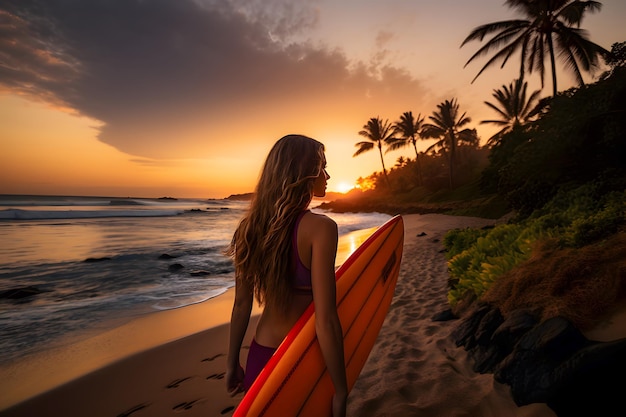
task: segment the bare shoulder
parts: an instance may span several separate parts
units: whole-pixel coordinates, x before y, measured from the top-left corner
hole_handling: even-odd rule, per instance
[[[315,235],[323,235],[332,237],[336,238],[338,233],[338,228],[336,222],[331,218],[323,214],[309,212],[303,219],[306,229],[311,232]]]
[[[326,228],[333,229],[337,229],[337,225],[335,221],[331,218],[323,214],[309,212],[306,217],[308,222],[314,227]]]

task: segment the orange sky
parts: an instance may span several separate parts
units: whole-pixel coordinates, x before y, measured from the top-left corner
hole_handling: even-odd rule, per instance
[[[460,48],[461,42],[474,27],[516,16],[501,0],[414,2],[398,0],[243,1],[237,0],[103,1],[48,2],[36,19],[23,14],[30,0],[20,0],[17,11],[0,6],[0,17],[11,24],[3,25],[0,47],[4,62],[0,67],[0,194],[47,194],[158,197],[162,196],[216,198],[252,191],[261,165],[273,142],[286,133],[303,133],[326,143],[330,189],[337,190],[382,168],[375,150],[352,158],[361,128],[372,116],[395,121],[405,111],[429,116],[443,100],[456,98],[485,142],[493,131],[478,122],[495,116],[482,102],[492,100],[491,92],[514,79],[519,61],[513,60],[502,71],[492,67],[470,85],[485,59],[462,68],[466,61],[482,44],[475,42]],[[591,40],[610,50],[612,43],[626,41],[626,1],[604,1],[601,12],[587,15],[581,28],[588,30]],[[409,147],[385,155],[385,166],[392,167],[399,156],[415,157]],[[559,74],[559,91],[574,85],[567,75]],[[540,87],[537,74],[530,77],[532,89]],[[550,95],[551,85],[547,76],[543,96]],[[425,140],[422,149],[433,143]]]

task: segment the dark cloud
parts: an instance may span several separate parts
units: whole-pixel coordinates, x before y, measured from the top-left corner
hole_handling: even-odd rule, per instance
[[[343,53],[301,43],[290,43],[289,38],[315,25],[317,17],[315,8],[297,6],[299,2],[224,0],[73,0],[14,0],[0,5],[0,88],[9,92],[28,96],[66,107],[104,122],[98,139],[128,153],[145,157],[186,157],[199,150],[198,138],[190,130],[190,126],[204,125],[208,137],[226,134],[241,129],[242,125],[231,125],[238,118],[244,123],[256,113],[265,118],[267,108],[288,109],[297,101],[308,111],[322,111],[311,103],[327,94],[346,99],[388,91],[395,83],[416,86],[415,81],[405,73],[400,77],[398,71],[368,72],[363,65],[349,71],[350,63]],[[393,80],[381,84],[380,74],[393,74]]]

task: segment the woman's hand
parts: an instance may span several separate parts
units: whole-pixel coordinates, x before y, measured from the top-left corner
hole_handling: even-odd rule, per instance
[[[244,369],[239,365],[233,370],[227,370],[226,375],[227,390],[230,396],[233,397],[239,393],[244,391],[244,383],[243,385],[244,377]]]

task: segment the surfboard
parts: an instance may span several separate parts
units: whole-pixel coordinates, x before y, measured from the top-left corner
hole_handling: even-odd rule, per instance
[[[371,351],[387,313],[394,293],[401,263],[404,238],[404,224],[401,216],[395,216],[377,229],[354,251],[336,271],[337,307],[344,335],[344,351],[348,388],[352,389]],[[315,332],[315,312],[313,302],[295,324],[246,394],[234,412],[233,417],[266,417],[279,416],[320,417],[331,416],[331,406],[334,387],[327,370]]]

